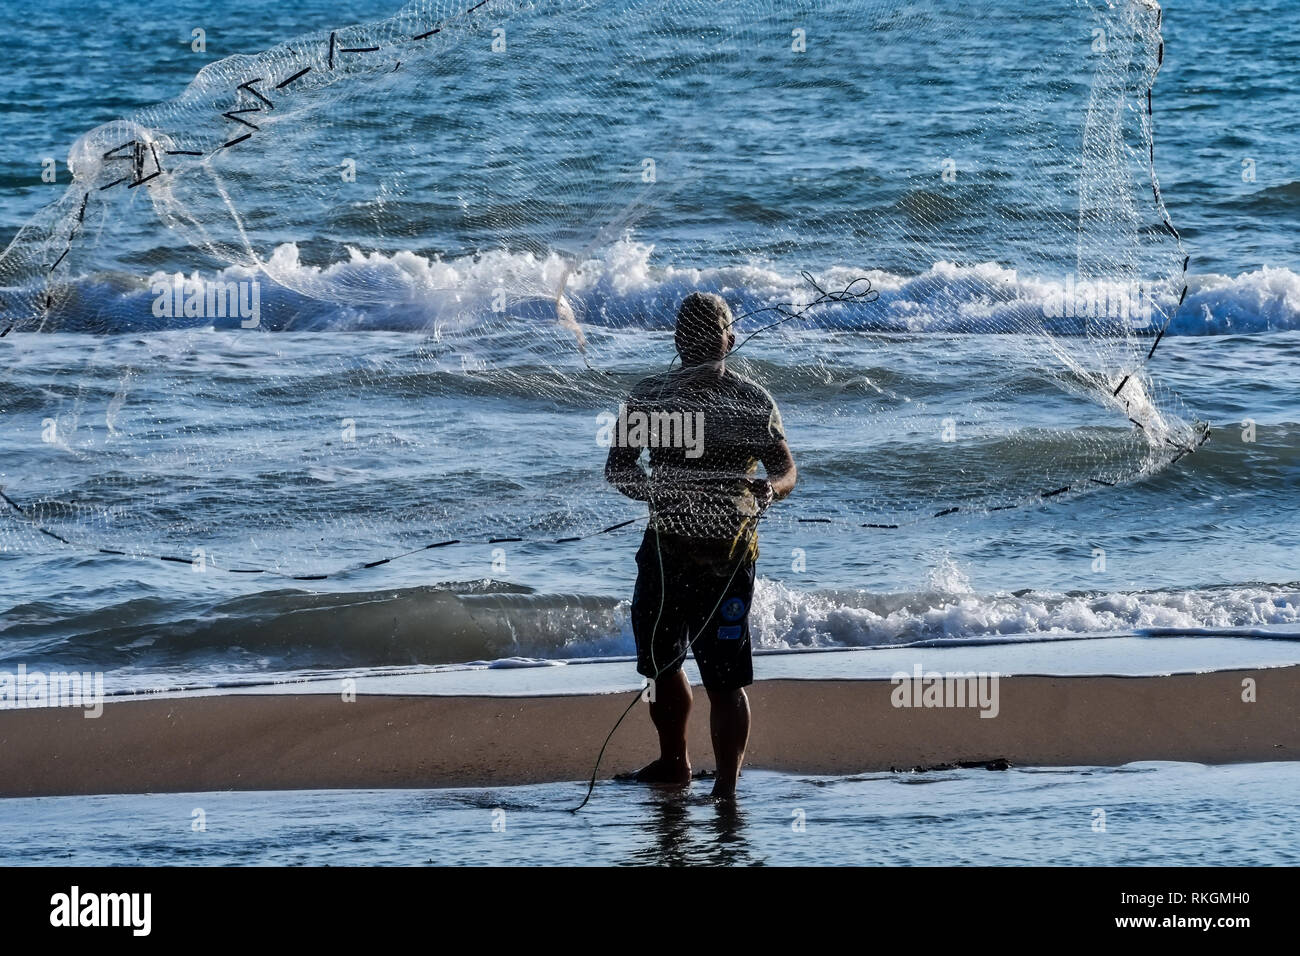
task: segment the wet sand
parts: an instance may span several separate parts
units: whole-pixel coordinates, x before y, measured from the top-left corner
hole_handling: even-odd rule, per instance
[[[360,696],[351,703],[334,694],[231,694],[109,701],[98,719],[86,719],[80,709],[48,708],[0,711],[0,796],[297,789],[495,786],[586,779],[606,733],[631,699],[630,693],[538,697]],[[1156,677],[1001,677],[996,717],[981,717],[978,707],[894,707],[898,689],[888,680],[764,680],[749,688],[754,724],[746,766],[799,773],[838,774],[1004,760],[1016,766],[1117,765],[1142,759],[1218,763],[1300,759],[1300,666]],[[602,778],[641,765],[655,754],[646,706],[638,703],[611,742],[600,769]],[[707,696],[697,687],[691,725],[692,760],[697,770],[711,769]],[[1243,681],[1254,680],[1256,702],[1243,702]]]

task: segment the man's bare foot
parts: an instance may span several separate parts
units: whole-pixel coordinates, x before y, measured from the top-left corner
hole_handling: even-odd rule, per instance
[[[717,776],[714,785],[710,796],[717,801],[734,801],[736,797],[736,791],[739,777],[744,775],[742,770],[733,777]]]
[[[689,763],[681,760],[667,760],[661,757],[637,771],[617,775],[615,780],[643,783],[688,785],[691,780],[691,769]]]

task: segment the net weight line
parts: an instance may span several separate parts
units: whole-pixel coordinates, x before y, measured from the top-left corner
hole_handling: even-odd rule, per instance
[[[341,577],[349,574],[382,566],[397,560],[436,549],[460,545],[512,543],[539,544],[565,544],[578,542],[611,533],[646,519],[632,518],[585,534],[554,538],[527,538],[519,536],[495,536],[484,539],[460,538],[438,541],[419,547],[392,554],[382,558],[347,566],[330,572],[315,574],[294,574],[263,567],[212,567],[230,574],[261,575],[301,581],[315,581]],[[193,564],[193,559],[169,554],[121,550],[90,545],[62,535],[44,526],[0,486],[0,497],[14,513],[38,532],[67,546],[90,555],[133,558],[140,560],[157,560],[168,563]]]
[[[230,574],[261,575],[299,581],[317,581],[333,579],[387,565],[395,561],[432,550],[453,546],[510,543],[538,545],[563,545],[590,540],[648,520],[648,516],[628,519],[592,532],[555,538],[532,538],[520,536],[495,536],[484,539],[459,538],[440,541],[328,572],[315,574],[295,574],[262,567],[215,568]],[[963,508],[954,506],[898,523],[855,523],[827,517],[794,518],[796,524],[833,525],[848,529],[898,530],[919,525],[923,522],[958,514],[972,515],[1021,509],[1052,501],[1073,492],[1082,493],[1075,485],[1064,485],[1023,499],[1016,503],[980,508]],[[93,556],[122,557],[178,564],[193,564],[193,559],[159,553],[132,552],[90,545],[62,535],[46,527],[0,487],[0,496],[12,511],[38,532],[66,546]],[[1168,442],[1175,449],[1163,466],[1171,466],[1209,440],[1212,431],[1203,423],[1198,423],[1200,439],[1193,445],[1184,446]],[[1118,483],[1090,477],[1083,480],[1103,487],[1115,487]],[[765,509],[759,520],[768,515]]]
[[[274,101],[253,85],[266,81],[261,76],[238,84],[235,89],[237,107],[221,112],[222,118],[249,128],[248,132],[225,141],[205,154],[202,150],[174,149],[163,150],[165,155],[207,158],[250,140],[260,129],[254,122],[241,118],[243,114],[274,110]],[[107,162],[131,162],[131,173],[98,187],[97,192],[103,192],[122,184],[129,190],[147,184],[168,172],[159,157],[156,143],[134,139],[105,151],[101,158]],[[68,233],[63,251],[46,270],[46,290],[41,303],[40,313],[43,326],[54,306],[54,297],[49,286],[56,270],[72,251],[73,243],[84,224],[90,190],[83,187],[77,220]],[[417,43],[441,33],[446,26],[478,10],[492,0],[481,0],[461,12],[448,18],[429,30],[406,38],[405,43]],[[334,70],[336,53],[359,54],[379,52],[382,46],[350,47],[337,47],[337,31],[330,31],[328,42],[327,63],[330,71]],[[284,90],[313,71],[309,64],[275,85],[275,90]],[[239,95],[244,92],[252,95],[258,102],[250,106],[238,108]],[[153,170],[145,176],[146,147],[153,161]],[[16,327],[16,323],[8,322],[0,332],[1,339]],[[121,155],[122,150],[130,150],[129,155]]]
[[[1148,135],[1148,166],[1151,183],[1153,200],[1162,225],[1172,236],[1178,250],[1182,255],[1180,280],[1181,290],[1178,300],[1155,337],[1149,350],[1137,369],[1125,374],[1112,393],[1112,397],[1117,397],[1134,373],[1148,364],[1184,302],[1189,290],[1187,278],[1190,257],[1184,246],[1180,232],[1173,224],[1163,198],[1155,165],[1155,133],[1153,103],[1153,89],[1155,80],[1163,64],[1164,54],[1164,42],[1162,34],[1163,9],[1157,5],[1155,15],[1155,29],[1158,36],[1157,61],[1150,82],[1145,91],[1145,112]],[[1191,446],[1174,458],[1173,462],[1196,449]],[[1197,445],[1203,444],[1208,437],[1208,431]],[[1142,424],[1134,421],[1141,428]]]

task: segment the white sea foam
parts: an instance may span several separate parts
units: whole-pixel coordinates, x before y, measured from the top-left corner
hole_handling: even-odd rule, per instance
[[[658,267],[652,245],[623,240],[578,266],[560,253],[498,252],[447,260],[403,251],[389,255],[352,249],[348,260],[322,265],[303,261],[297,245],[281,244],[263,267],[265,309],[274,314],[276,303],[292,305],[300,318],[305,305],[316,321],[329,327],[423,328],[436,324],[471,325],[490,313],[492,298],[505,290],[509,315],[554,320],[553,300],[563,288],[581,323],[599,326],[637,322],[666,324],[679,297],[696,288],[715,289],[746,307],[777,302],[805,303],[812,290],[797,274],[762,264],[734,264],[703,268]],[[1022,328],[1027,315],[1052,316],[1064,297],[1082,295],[1073,277],[1032,277],[990,262],[965,267],[940,260],[922,275],[902,276],[861,264],[835,265],[818,272],[824,288],[842,287],[862,275],[881,293],[878,302],[822,307],[811,320],[829,327],[925,332]],[[1167,333],[1174,335],[1237,334],[1300,329],[1300,276],[1286,267],[1268,267],[1234,276],[1213,273],[1189,276],[1187,301],[1177,310]],[[184,278],[199,284],[253,279],[260,271],[234,265],[215,275],[193,274]],[[1054,328],[1083,332],[1090,317],[1068,312],[1051,320]],[[1118,286],[1097,283],[1091,292],[1103,305],[1122,294]],[[1156,325],[1175,303],[1157,298]],[[148,284],[176,279],[169,273],[154,273]]]
[[[1026,635],[1066,638],[1105,633],[1127,633],[1146,628],[1197,628],[1207,630],[1293,626],[1300,623],[1300,591],[1293,587],[1246,586],[1186,591],[1105,592],[1078,594],[1047,592],[981,594],[970,591],[939,590],[889,594],[807,592],[764,578],[757,587],[752,622],[759,647],[862,647],[947,638],[974,639]]]
[[[1220,634],[1242,629],[1292,631],[1300,624],[1300,588],[1262,585],[1193,590],[1114,591],[1083,593],[1039,592],[1017,593],[976,593],[957,565],[941,560],[921,591],[882,593],[803,590],[775,580],[759,578],[750,619],[756,649],[772,650],[885,646],[946,639],[980,641],[1027,638],[1065,639],[1157,629],[1180,629],[1191,633]],[[633,654],[634,650],[626,600],[606,607],[584,606],[564,614],[527,612],[527,620],[516,619],[511,626],[521,654],[540,657],[586,658]]]

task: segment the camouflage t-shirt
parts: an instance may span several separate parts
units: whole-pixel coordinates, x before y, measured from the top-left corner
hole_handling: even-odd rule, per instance
[[[780,413],[771,395],[759,384],[723,366],[705,364],[677,368],[642,380],[633,389],[625,411],[627,445],[649,449],[651,529],[665,535],[686,540],[687,550],[704,560],[719,561],[734,560],[746,552],[751,559],[757,557],[757,523],[760,506],[742,480],[756,476],[758,462],[785,439]]]

